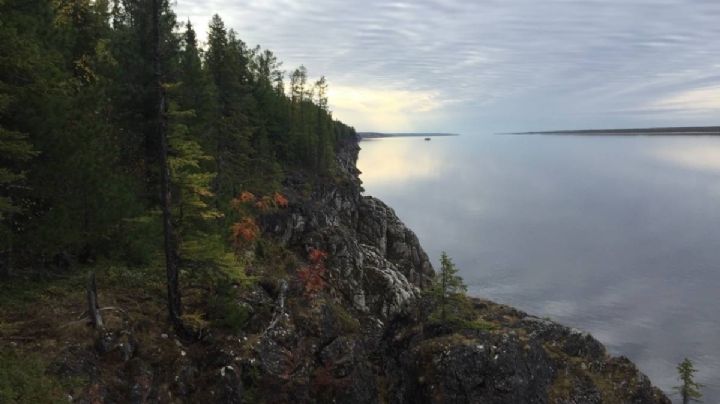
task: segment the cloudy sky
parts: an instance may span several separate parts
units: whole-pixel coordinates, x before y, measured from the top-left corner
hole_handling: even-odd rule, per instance
[[[210,16],[216,12],[249,45],[258,44],[275,52],[289,70],[303,63],[312,76],[326,75],[330,83],[330,104],[336,116],[360,130],[397,131],[445,131],[465,133],[546,129],[635,127],[677,125],[720,125],[720,0],[422,0],[406,1],[374,0],[177,0],[176,11],[180,20],[190,19],[203,37]]]

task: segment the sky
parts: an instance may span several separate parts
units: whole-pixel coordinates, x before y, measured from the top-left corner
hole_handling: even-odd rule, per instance
[[[303,63],[313,79],[325,74],[329,83],[330,106],[335,117],[363,131],[433,131],[472,134],[532,130],[710,125],[720,125],[720,0],[421,0],[407,1],[369,0],[176,0],[176,12],[180,21],[190,20],[203,40],[211,15],[217,13],[249,46],[260,45],[275,52],[288,72]]]

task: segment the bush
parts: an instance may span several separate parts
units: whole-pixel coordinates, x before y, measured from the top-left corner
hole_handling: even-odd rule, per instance
[[[215,327],[229,330],[235,334],[243,330],[247,324],[252,314],[251,308],[237,300],[234,295],[233,290],[229,285],[218,287],[215,294],[209,299],[208,304],[207,314],[211,324]]]

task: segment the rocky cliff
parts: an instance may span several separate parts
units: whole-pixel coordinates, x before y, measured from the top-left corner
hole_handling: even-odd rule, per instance
[[[265,234],[271,234],[286,245],[302,251],[315,248],[328,252],[329,281],[354,309],[384,321],[400,313],[419,296],[418,292],[433,277],[433,268],[416,235],[401,222],[392,209],[376,198],[361,195],[362,189],[358,171],[355,165],[359,150],[357,142],[346,142],[338,153],[339,176],[331,180],[317,181],[292,176],[286,183],[286,192],[294,203],[286,210],[264,218]],[[303,191],[310,182],[315,182],[308,195],[303,195]]]
[[[356,141],[347,141],[338,151],[338,169],[335,176],[321,179],[297,172],[288,178],[284,187],[290,206],[260,218],[265,240],[244,258],[257,281],[215,284],[211,287],[187,285],[184,289],[188,325],[195,319],[196,338],[176,338],[165,320],[161,282],[154,281],[155,271],[144,274],[108,270],[98,276],[100,300],[113,304],[105,312],[105,330],[99,335],[83,322],[73,321],[58,325],[51,319],[76,317],[83,307],[83,297],[72,291],[62,296],[56,287],[47,292],[57,303],[50,308],[24,309],[26,315],[37,316],[24,331],[19,325],[10,337],[43,327],[43,337],[14,344],[21,353],[35,351],[54,358],[46,372],[61,381],[69,401],[81,403],[214,402],[222,403],[291,402],[389,403],[670,403],[628,359],[611,357],[597,340],[585,333],[484,300],[470,299],[467,322],[450,326],[430,320],[434,303],[421,292],[433,279],[433,267],[414,233],[400,221],[391,208],[375,198],[363,195],[356,163],[359,147]],[[321,289],[310,296],[298,278],[298,268],[308,264],[304,257],[316,249],[327,253]]]
[[[347,142],[338,154],[342,175],[336,183],[325,182],[314,188],[310,196],[287,212],[266,222],[268,231],[288,244],[302,249],[319,248],[330,252],[329,268],[332,286],[343,296],[343,302],[361,314],[361,330],[358,334],[327,337],[331,342],[317,352],[321,366],[331,366],[332,397],[340,402],[382,402],[405,403],[438,402],[469,403],[665,403],[670,401],[627,359],[610,357],[603,346],[588,334],[487,301],[472,299],[473,309],[482,327],[450,328],[429,324],[430,303],[421,297],[420,290],[431,282],[433,269],[415,234],[400,221],[392,209],[376,198],[361,195],[362,190],[356,163],[360,146],[355,142]],[[297,198],[300,181],[289,181],[290,191]]]

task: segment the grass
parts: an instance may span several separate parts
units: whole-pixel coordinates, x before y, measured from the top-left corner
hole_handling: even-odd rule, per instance
[[[464,321],[461,326],[466,329],[484,331],[491,331],[496,330],[500,327],[498,325],[492,322],[485,320],[481,318],[477,318],[469,321]]]
[[[67,403],[67,397],[62,393],[67,386],[63,386],[59,381],[45,374],[46,365],[39,355],[29,354],[20,354],[14,350],[2,350],[0,354],[0,403],[25,403],[29,404],[42,403]]]

